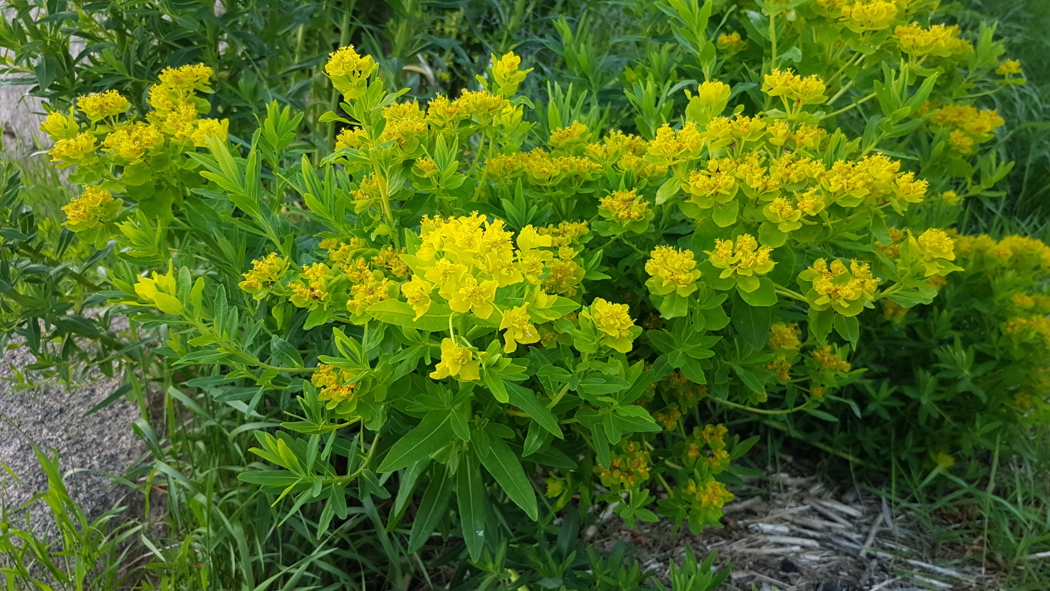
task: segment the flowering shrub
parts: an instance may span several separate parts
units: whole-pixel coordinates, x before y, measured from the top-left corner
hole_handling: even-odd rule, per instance
[[[199,65],[165,71],[149,93],[152,110],[143,121],[127,118],[120,95],[88,95],[70,113],[51,113],[43,127],[57,141],[50,154],[86,189],[66,207],[68,229],[99,245],[114,240],[121,254],[106,267],[110,280],[153,326],[166,326],[162,356],[192,376],[184,383],[250,414],[271,403],[286,419],[279,430],[258,429],[256,454],[268,464],[241,476],[301,505],[322,500],[321,531],[356,504],[372,508],[382,499],[388,528],[400,522],[421,488],[407,547],[418,551],[435,532],[462,537],[472,560],[497,549],[513,510],[544,524],[569,503],[612,503],[628,525],[665,516],[696,531],[719,522],[738,459],[755,442],[730,435],[711,407],[779,416],[800,413],[828,422],[872,381],[864,374],[895,357],[883,340],[938,307],[955,283],[999,348],[980,351],[1011,386],[988,399],[988,412],[1023,417],[1041,396],[1043,367],[1020,356],[1021,347],[1047,340],[1037,292],[1046,257],[1020,253],[1019,244],[960,237],[948,231],[963,198],[991,195],[1010,167],[980,148],[1004,121],[963,101],[975,86],[1011,83],[1017,73],[985,30],[975,46],[955,27],[915,24],[933,11],[926,2],[765,2],[744,21],[725,20],[746,33],[707,34],[713,4],[661,3],[681,46],[693,53],[705,81],[665,101],[657,97],[654,73],[628,93],[640,135],[610,129],[555,96],[543,116],[518,90],[530,73],[513,53],[496,58],[477,88],[419,103],[388,89],[376,60],[348,46],[333,52],[324,69],[343,102],[317,119],[338,128],[330,154],[294,145],[303,116],[271,105],[245,151],[229,147],[225,121],[205,118],[209,70]],[[918,424],[906,437],[928,438],[931,420],[954,424],[968,409],[933,410],[920,390]],[[1002,319],[980,311],[1008,296],[1016,315]],[[836,110],[836,103],[858,91],[871,92]],[[748,59],[769,53],[760,73]],[[919,341],[931,323],[914,324]]]

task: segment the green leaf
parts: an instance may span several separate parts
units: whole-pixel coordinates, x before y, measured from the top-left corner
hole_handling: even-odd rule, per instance
[[[771,308],[765,307],[757,307],[750,305],[739,294],[733,298],[732,318],[732,324],[745,342],[752,348],[756,350],[762,349],[765,345],[771,324],[772,316]]]
[[[661,185],[656,194],[656,204],[660,205],[664,203],[669,199],[679,192],[682,182],[675,177],[671,177]]]
[[[457,477],[457,499],[462,533],[471,559],[475,561],[480,558],[484,546],[485,534],[485,515],[486,493],[482,480],[478,461],[473,452],[466,452],[458,468]]]
[[[530,481],[526,476],[518,457],[503,440],[491,433],[487,440],[487,448],[481,455],[481,462],[508,496],[534,521],[538,519],[538,510],[536,497]]]
[[[834,329],[842,338],[851,343],[856,343],[859,339],[859,322],[856,316],[848,317],[840,314],[835,316],[833,322]]]
[[[378,302],[367,309],[366,313],[381,322],[398,326],[432,332],[438,332],[448,329],[451,310],[446,306],[439,304],[432,304],[429,310],[417,319],[415,312],[409,304],[399,300],[389,299]]]
[[[505,383],[511,404],[523,410],[544,429],[560,439],[564,437],[556,419],[549,409],[539,402],[532,390],[510,382]]]
[[[271,364],[281,367],[294,368],[300,368],[304,366],[303,360],[298,350],[287,341],[275,334],[271,340]]]
[[[428,458],[451,441],[454,436],[451,420],[450,411],[432,411],[425,416],[417,427],[397,441],[388,453],[379,467],[378,472],[383,473],[392,472],[409,466],[424,458]]]
[[[736,290],[739,294],[746,302],[752,306],[761,307],[769,307],[777,304],[777,297],[774,283],[767,277],[759,278],[758,287],[750,292],[740,289]]]
[[[421,549],[434,531],[447,510],[452,490],[452,479],[448,476],[446,466],[435,464],[432,470],[434,474],[422,499],[411,530],[408,549],[414,553]]]

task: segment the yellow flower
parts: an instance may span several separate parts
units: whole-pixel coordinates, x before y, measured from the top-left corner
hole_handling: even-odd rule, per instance
[[[350,372],[339,370],[329,365],[321,363],[311,378],[311,383],[319,389],[318,400],[327,402],[338,403],[352,400],[355,395],[356,384],[352,383],[354,376]]]
[[[898,11],[896,3],[885,0],[864,0],[851,5],[842,6],[842,15],[847,27],[856,32],[871,31],[888,28],[895,21]]]
[[[168,67],[163,70],[159,76],[160,83],[171,88],[176,88],[188,92],[207,89],[208,84],[214,72],[213,69],[202,64],[191,64],[175,68]]]
[[[570,153],[575,152],[590,141],[590,134],[586,125],[574,120],[570,126],[558,128],[551,131],[549,143],[552,149]]]
[[[636,327],[629,314],[629,307],[625,304],[617,304],[611,303],[601,298],[595,298],[590,307],[580,314],[590,319],[594,324],[595,328],[609,337],[604,340],[607,345],[620,352],[625,353],[631,350],[631,339]]]
[[[504,352],[513,353],[516,349],[518,344],[529,344],[538,342],[540,337],[535,325],[531,323],[527,309],[528,303],[515,307],[505,312],[498,330],[505,330],[504,336],[505,342]]]
[[[62,208],[68,219],[63,225],[75,232],[103,226],[112,221],[119,213],[123,201],[112,197],[112,193],[97,186],[90,186],[85,188],[84,192]]]
[[[595,467],[595,471],[599,476],[603,485],[607,487],[621,487],[630,489],[645,482],[649,478],[651,469],[651,460],[650,453],[640,443],[628,442],[612,455],[610,465],[606,467],[600,465]]]
[[[191,136],[193,144],[197,147],[207,147],[207,141],[209,137],[215,137],[221,142],[226,142],[229,124],[228,119],[217,120],[215,119],[201,119],[196,122],[195,130]]]
[[[849,372],[852,364],[841,358],[829,345],[825,345],[813,352],[813,358],[821,369],[831,372]]]
[[[735,496],[727,490],[724,484],[713,479],[698,484],[691,481],[684,491],[695,507],[703,511],[719,510],[727,503],[733,500]]]
[[[743,40],[739,32],[733,32],[726,34],[720,34],[716,41],[716,46],[718,50],[726,53],[729,55],[733,55],[745,49],[747,45],[747,41]]]
[[[799,105],[818,104],[822,103],[828,99],[824,94],[826,87],[822,80],[815,74],[804,78],[796,74],[791,69],[785,70],[773,69],[770,74],[765,75],[764,79],[763,92],[772,97],[782,97]]]
[[[370,75],[377,66],[370,55],[361,56],[356,51],[353,45],[340,48],[330,54],[329,59],[325,66],[325,72],[331,77],[354,77]]]
[[[667,123],[657,130],[656,138],[650,143],[647,151],[657,165],[669,166],[681,162],[697,158],[703,149],[704,139],[702,134],[693,122],[686,122],[682,129],[676,133]]]
[[[787,351],[797,351],[801,348],[800,331],[797,325],[793,323],[787,324],[778,322],[773,324],[770,329],[769,344],[775,349]]]
[[[350,289],[350,298],[346,303],[347,310],[356,315],[362,315],[370,306],[395,296],[397,289],[397,284],[389,279],[385,278],[381,271],[377,270],[364,276],[362,281],[355,283]]]
[[[494,309],[493,303],[499,282],[492,280],[487,280],[480,283],[471,275],[466,275],[462,281],[462,286],[454,292],[449,300],[449,306],[453,311],[464,313],[471,311],[481,319],[488,319]]]
[[[341,48],[330,54],[329,60],[325,66],[325,71],[332,81],[334,87],[343,94],[345,100],[353,100],[363,96],[368,79],[379,67],[370,55],[360,56],[352,45]]]
[[[164,143],[164,138],[155,125],[141,122],[137,122],[129,124],[121,125],[108,134],[103,141],[104,150],[130,163],[136,163],[142,160],[148,152],[160,148]]]
[[[772,248],[767,246],[760,246],[756,239],[750,234],[744,234],[737,237],[736,241],[716,239],[716,245],[714,251],[706,251],[713,266],[722,270],[719,278],[740,277],[750,277],[767,274],[773,269],[776,263],[771,258]]]
[[[718,107],[714,111],[720,112],[724,109],[731,95],[731,89],[729,85],[716,80],[702,82],[699,86],[697,97],[705,105]]]
[[[831,308],[845,316],[855,316],[861,312],[867,303],[872,300],[880,280],[873,277],[868,264],[851,261],[849,269],[841,260],[836,259],[829,265],[825,259],[819,259],[809,268],[798,275],[801,282],[807,282],[811,285],[806,297],[812,307],[819,311]]]
[[[513,95],[517,90],[521,82],[523,82],[532,68],[522,71],[519,68],[521,62],[520,57],[510,52],[497,59],[492,55],[493,65],[491,71],[498,95],[506,97]]]
[[[40,130],[44,132],[54,141],[76,138],[79,130],[79,126],[73,116],[73,111],[71,108],[68,115],[57,111],[50,112],[40,126]]]
[[[49,153],[53,162],[60,162],[62,166],[74,164],[86,159],[94,154],[96,144],[94,135],[85,132],[79,134],[72,138],[59,140],[52,148]]]
[[[100,93],[93,93],[77,99],[77,106],[89,119],[93,123],[105,118],[110,117],[126,112],[131,106],[129,102],[115,90],[112,90]]]
[[[688,296],[697,289],[696,282],[701,277],[701,272],[695,268],[697,264],[692,250],[682,250],[667,246],[657,246],[650,254],[650,259],[646,262],[645,269],[651,278],[646,281],[646,285],[654,295],[665,295],[675,292],[681,296]]]
[[[243,274],[244,280],[239,283],[239,287],[244,291],[251,294],[257,299],[264,297],[272,286],[279,282],[288,266],[288,261],[284,259],[275,253],[271,253],[262,260],[253,260],[251,270]]]
[[[611,221],[619,223],[624,225],[644,220],[652,217],[651,207],[648,201],[638,195],[635,189],[628,191],[616,191],[600,200],[599,205],[601,214]]]
[[[428,311],[432,303],[430,295],[434,286],[430,283],[417,276],[414,275],[410,281],[401,285],[401,291],[416,314],[415,319],[417,320]]]
[[[954,245],[953,239],[943,230],[935,228],[931,228],[923,232],[918,238],[918,243],[922,248],[924,255],[931,258],[940,258],[948,260],[955,260]]]
[[[517,245],[520,251],[525,252],[531,251],[535,249],[551,247],[553,239],[550,235],[541,235],[537,229],[533,225],[529,224],[522,229],[519,233],[516,240]]]
[[[997,71],[996,69],[997,74],[1004,76],[1018,75],[1022,73],[1021,62],[1018,60],[1006,60],[998,66]]]
[[[958,38],[959,30],[958,25],[948,26],[941,24],[934,25],[929,28],[924,28],[917,23],[896,27],[894,35],[903,53],[916,57],[931,56],[947,57],[972,51],[972,46],[967,42]]]
[[[323,304],[327,305],[327,301],[330,295],[328,290],[331,270],[325,263],[315,263],[311,265],[304,265],[300,278],[290,286],[293,295],[288,299],[294,306],[312,310],[318,306]]]
[[[434,379],[442,379],[450,376],[459,381],[474,381],[480,379],[479,363],[473,359],[473,352],[469,348],[458,345],[450,338],[444,338],[441,344],[441,360],[429,376]]]

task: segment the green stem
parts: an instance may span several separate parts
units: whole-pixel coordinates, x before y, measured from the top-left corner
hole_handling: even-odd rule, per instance
[[[718,398],[711,398],[711,400],[723,405],[745,411],[765,415],[772,416],[787,415],[804,409],[808,406],[808,402],[798,406],[787,409],[775,410],[771,410],[755,408]]]
[[[805,296],[795,291],[786,288],[780,287],[775,287],[777,295],[782,295],[801,302],[808,302]]]

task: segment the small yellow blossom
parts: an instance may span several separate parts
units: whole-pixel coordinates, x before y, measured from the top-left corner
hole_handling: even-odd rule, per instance
[[[413,276],[411,280],[401,285],[401,291],[412,308],[416,315],[414,319],[418,319],[429,310],[432,302],[430,295],[434,286],[430,283],[417,276]]]
[[[463,279],[460,287],[449,297],[449,306],[454,311],[462,313],[472,312],[481,319],[488,319],[494,310],[493,302],[499,283],[494,280],[487,280],[479,283],[473,275],[466,275]]]
[[[68,219],[62,224],[74,232],[78,232],[104,226],[115,219],[120,211],[122,200],[112,198],[111,192],[96,186],[90,186],[85,188],[84,192],[62,208]]]
[[[527,309],[528,303],[518,306],[504,312],[499,329],[507,331],[504,334],[505,343],[504,352],[513,353],[516,349],[518,344],[529,344],[538,342],[540,337],[536,327],[531,323]]]
[[[836,259],[829,265],[825,259],[819,259],[809,268],[798,275],[801,282],[810,284],[810,289],[807,295],[807,299],[813,308],[820,311],[830,308],[846,316],[857,316],[873,298],[880,279],[872,277],[869,264],[851,261],[849,268],[840,260]]]
[[[311,383],[319,389],[318,400],[336,404],[352,400],[355,395],[356,384],[352,383],[354,376],[349,372],[337,369],[329,365],[321,363],[311,378]]]
[[[228,119],[200,119],[196,123],[194,132],[191,135],[191,140],[196,147],[207,147],[208,138],[214,137],[221,142],[225,142],[227,138],[229,123]]]
[[[646,262],[645,269],[650,278],[646,281],[646,285],[652,294],[662,296],[673,292],[681,296],[688,296],[697,289],[696,282],[701,277],[701,272],[696,269],[697,264],[695,260],[694,253],[690,250],[682,250],[667,246],[657,246],[650,254],[650,259]]]
[[[130,124],[120,125],[106,136],[102,145],[104,150],[130,164],[140,162],[149,153],[164,145],[164,137],[153,123],[136,122]]]
[[[729,55],[733,55],[746,49],[747,41],[743,40],[739,32],[720,34],[716,41],[716,48],[721,51]]]
[[[737,237],[736,241],[716,239],[715,249],[711,251],[705,251],[709,256],[709,260],[715,268],[721,269],[720,279],[735,277],[746,291],[754,291],[758,284],[757,277],[769,273],[774,267],[776,263],[772,260],[771,255],[773,249],[767,246],[760,246],[757,240],[750,234],[744,234]]]
[[[279,282],[288,266],[288,261],[284,259],[275,253],[271,253],[262,260],[253,260],[251,270],[243,274],[244,280],[239,283],[239,287],[244,291],[253,295],[256,299],[260,299],[268,293],[270,288]]]
[[[94,135],[87,133],[81,133],[72,138],[59,140],[52,148],[49,153],[53,162],[61,163],[60,166],[66,166],[78,163],[93,155],[96,148],[96,143]]]
[[[450,338],[444,338],[441,344],[441,359],[429,377],[436,379],[442,379],[450,376],[459,381],[474,381],[480,379],[479,362],[473,359],[473,353],[471,349],[459,345]]]
[[[93,93],[77,99],[77,108],[85,114],[92,123],[121,114],[130,109],[130,102],[115,90],[111,90],[100,93]]]
[[[69,115],[56,111],[50,112],[40,126],[40,130],[46,133],[52,140],[56,142],[60,140],[75,138],[79,131],[79,126],[73,116],[73,110],[71,109]]]
[[[820,368],[830,372],[849,372],[852,364],[841,358],[829,345],[825,345],[813,352],[813,358],[817,363]]]
[[[787,324],[779,322],[773,324],[770,329],[769,342],[774,349],[786,351],[797,351],[801,348],[800,333],[798,325],[794,323]]]
[[[1021,62],[1018,60],[1006,60],[998,66],[997,71],[996,69],[997,74],[1004,76],[1018,75],[1022,73]]]

